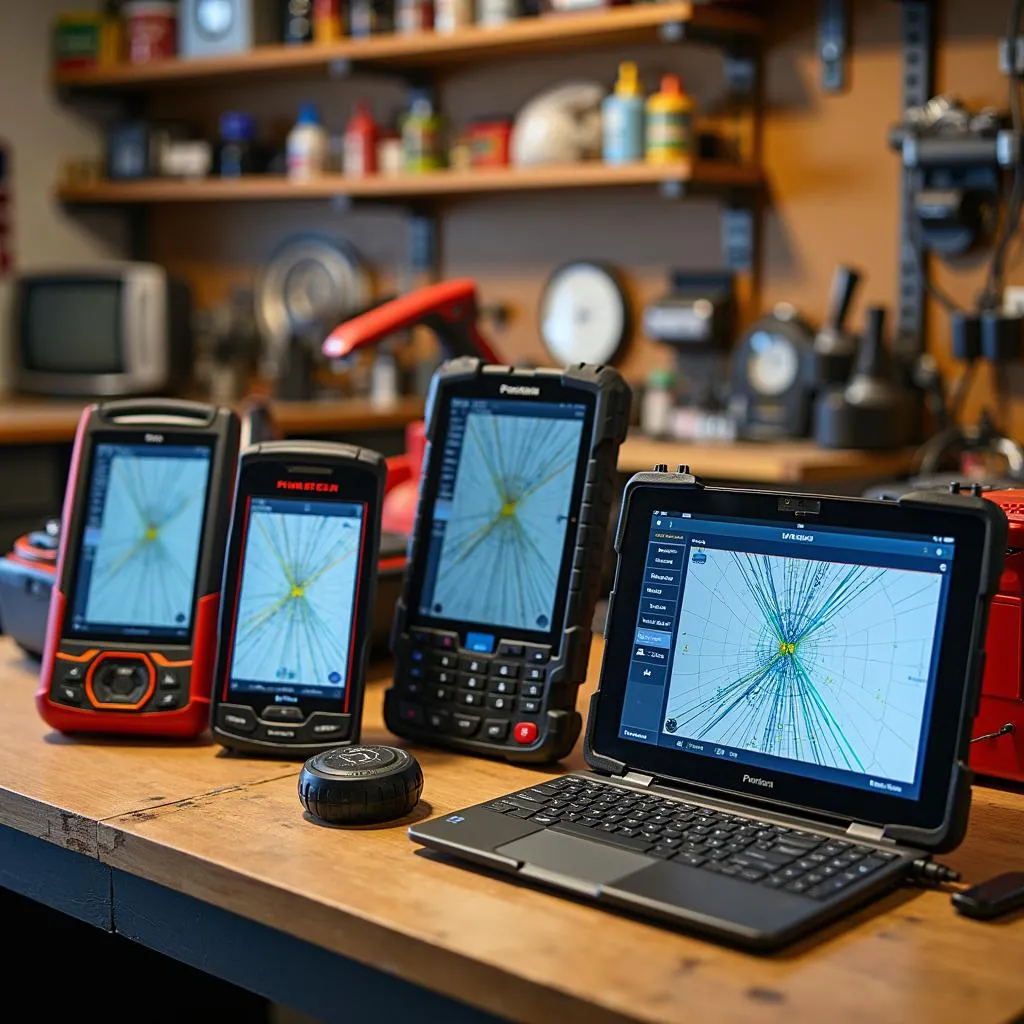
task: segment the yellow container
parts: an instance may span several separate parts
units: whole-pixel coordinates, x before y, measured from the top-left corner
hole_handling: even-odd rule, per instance
[[[684,92],[679,78],[673,74],[662,77],[660,91],[651,95],[646,104],[645,156],[648,163],[664,165],[677,162],[691,155],[693,151],[693,118],[694,104],[690,96]]]

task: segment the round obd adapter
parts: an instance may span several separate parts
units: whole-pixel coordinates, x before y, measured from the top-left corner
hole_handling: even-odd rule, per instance
[[[298,781],[299,800],[313,817],[334,824],[368,824],[398,819],[409,813],[416,805],[422,792],[423,778],[419,762],[410,754],[401,748],[380,745],[337,747],[317,754],[305,762]]]

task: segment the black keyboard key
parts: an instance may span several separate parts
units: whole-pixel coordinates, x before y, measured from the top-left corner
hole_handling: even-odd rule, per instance
[[[514,700],[510,697],[493,694],[488,694],[486,704],[487,708],[494,711],[507,713],[511,712],[514,706]]]
[[[450,686],[455,685],[457,678],[457,674],[450,671],[438,671],[429,673],[428,680],[430,684]]]
[[[699,867],[704,864],[707,858],[700,854],[688,851],[684,851],[679,853],[673,858],[673,862],[688,866]]]
[[[652,823],[662,825],[668,824],[671,819],[667,816],[663,814],[657,814],[648,819]]]
[[[725,876],[730,877],[738,875],[741,869],[728,864],[723,864],[719,873]]]
[[[526,681],[533,682],[543,682],[545,678],[545,669],[538,667],[527,667],[523,673],[523,677]]]
[[[480,718],[477,716],[459,714],[457,713],[453,715],[452,733],[456,735],[465,737],[469,737],[475,734],[480,725]]]
[[[618,825],[613,822],[608,822],[606,821],[597,827],[599,831],[609,833],[618,833]]]
[[[743,852],[742,856],[750,861],[760,863],[766,866],[766,870],[770,870],[788,865],[794,860],[793,856],[774,850],[765,851],[754,848],[749,848]]]
[[[761,881],[765,877],[767,872],[754,868],[749,868],[740,871],[738,877],[743,880],[753,882]]]
[[[708,859],[702,866],[702,869],[716,873],[721,873],[723,870],[723,865],[717,861]]]
[[[511,662],[496,662],[492,665],[491,672],[492,676],[509,679],[513,679],[518,677],[520,669],[518,664]]]
[[[484,701],[484,694],[477,692],[468,691],[464,692],[459,692],[457,696],[457,703],[466,706],[479,707],[483,705]]]
[[[515,794],[515,799],[538,804],[547,804],[550,799],[550,795],[539,788],[532,788]]]
[[[430,695],[432,699],[441,702],[451,701],[455,695],[455,691],[453,687],[444,685],[439,685],[430,687]]]
[[[498,646],[498,655],[504,657],[522,657],[523,653],[523,644],[503,642]]]
[[[815,886],[825,881],[827,876],[824,875],[816,871],[812,871],[804,876],[804,880],[811,886]]]
[[[552,814],[547,809],[542,812],[536,813],[531,820],[536,824],[548,826],[558,823],[561,819],[558,815]]]
[[[494,741],[504,741],[507,736],[509,727],[508,721],[498,720],[487,720],[484,725],[484,734],[487,739]],[[477,695],[469,694],[465,696],[479,696]]]
[[[639,829],[621,826],[618,829],[618,834],[630,837],[635,837],[641,835]]]
[[[806,892],[806,895],[815,899],[825,899],[845,888],[848,883],[844,880],[840,878],[830,878],[825,881],[809,888]]]
[[[515,695],[517,688],[517,683],[513,680],[498,678],[492,678],[489,683],[489,688],[491,692],[503,695]]]
[[[524,714],[539,714],[541,709],[541,701],[534,699],[519,699],[519,711]]]
[[[796,893],[805,893],[810,887],[807,881],[801,879],[797,879],[785,885],[785,890]]]
[[[487,681],[485,676],[478,674],[459,673],[457,680],[458,685],[463,688],[474,691],[482,691],[486,689]]]
[[[534,647],[526,646],[525,651],[526,661],[531,664],[545,664],[548,660],[550,656],[550,647]]]
[[[529,698],[541,698],[543,694],[543,685],[539,683],[523,683],[521,690],[521,696]]]
[[[517,808],[517,805],[507,799],[503,798],[486,805],[487,809],[503,813]]]
[[[664,829],[663,834],[664,835],[669,838],[676,838],[681,836],[686,833],[687,829],[679,827],[680,826],[674,824]]]
[[[764,879],[761,884],[765,887],[770,888],[780,888],[788,884],[792,884],[785,879],[772,875]]]
[[[839,856],[845,852],[849,848],[851,844],[844,842],[835,841],[833,840],[823,846],[817,851],[830,857],[834,857]]]
[[[581,825],[580,822],[568,822],[564,821],[553,827],[553,831],[599,840],[619,847],[640,852],[644,852],[654,844],[646,839],[622,835],[621,831],[617,833],[611,833],[599,832]]]
[[[489,664],[486,660],[478,658],[470,657],[460,659],[459,668],[464,672],[475,674],[486,674],[488,670]]]
[[[804,856],[807,852],[806,848],[798,846],[792,846],[785,842],[785,840],[781,840],[772,848],[776,853],[788,855],[792,860]]]
[[[535,812],[535,809],[517,807],[510,811],[508,816],[512,817],[528,819],[532,817]]]
[[[854,874],[861,877],[865,877],[873,873],[886,864],[886,861],[875,857],[869,857],[858,862],[851,869]]]
[[[448,711],[441,709],[427,710],[426,717],[427,726],[436,731],[448,731],[449,728],[450,716]]]
[[[667,859],[672,857],[678,852],[676,848],[660,844],[647,851],[647,855],[662,859]]]
[[[457,665],[457,659],[455,655],[450,653],[441,653],[433,656],[432,663],[435,668],[442,669],[455,669]]]

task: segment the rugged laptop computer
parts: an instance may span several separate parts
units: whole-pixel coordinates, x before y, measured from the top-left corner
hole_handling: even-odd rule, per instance
[[[774,949],[893,889],[921,869],[930,854],[956,847],[966,828],[972,778],[964,762],[979,695],[988,604],[997,584],[1006,541],[1006,518],[990,501],[943,494],[912,494],[894,503],[706,487],[683,471],[638,474],[627,484],[616,539],[618,566],[610,603],[600,684],[591,704],[585,754],[592,771],[576,773],[410,828],[411,839],[428,847],[608,906],[644,914],[699,933],[755,949]]]

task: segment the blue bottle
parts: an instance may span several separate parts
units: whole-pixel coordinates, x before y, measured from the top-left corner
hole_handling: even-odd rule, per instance
[[[624,164],[642,160],[644,156],[644,98],[638,75],[637,65],[633,62],[622,62],[619,67],[619,72],[614,91],[605,98],[602,104],[603,159],[606,164]]]

